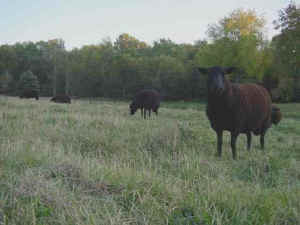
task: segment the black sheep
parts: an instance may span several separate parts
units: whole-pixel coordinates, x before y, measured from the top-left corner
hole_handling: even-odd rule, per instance
[[[70,105],[71,101],[71,98],[67,95],[58,95],[56,96],[51,98],[50,101],[52,101],[58,103],[69,103]]]
[[[144,119],[146,119],[146,112],[148,109],[149,115],[149,119],[151,115],[151,110],[156,113],[157,116],[158,112],[158,109],[160,105],[160,95],[157,91],[153,90],[143,90],[137,93],[137,94],[130,105],[130,114],[132,115],[139,109],[141,109],[141,114]]]
[[[34,99],[39,100],[39,91],[33,90],[23,90],[20,95],[19,97],[22,98],[36,98]]]
[[[264,148],[264,137],[268,128],[271,126],[272,118],[271,120],[272,106],[271,97],[266,89],[260,85],[252,84],[232,84],[224,75],[230,73],[236,68],[231,67],[227,68],[215,67],[209,68],[197,68],[202,73],[208,74],[207,86],[208,90],[208,98],[206,112],[212,128],[214,129],[217,135],[217,144],[218,156],[221,156],[222,152],[222,141],[223,131],[226,130],[231,133],[231,145],[233,158],[236,159],[236,141],[239,134],[244,132],[247,136],[247,147],[250,151],[251,143],[251,134],[260,135],[260,141],[262,149]]]

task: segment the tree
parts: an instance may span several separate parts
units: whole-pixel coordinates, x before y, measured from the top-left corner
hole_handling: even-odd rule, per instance
[[[295,3],[291,1],[286,8],[279,11],[279,15],[278,19],[274,21],[275,28],[281,32],[278,35],[274,36],[271,43],[271,48],[273,56],[272,64],[269,69],[268,77],[267,82],[272,84],[273,89],[272,94],[273,99],[278,101],[287,102],[293,99],[299,101],[300,97],[300,35],[300,8]]]
[[[48,41],[48,48],[46,52],[45,51],[46,55],[51,62],[53,66],[53,70],[52,75],[53,79],[52,80],[52,86],[53,90],[52,92],[53,96],[57,96],[57,89],[58,85],[57,80],[58,82],[58,76],[59,72],[64,75],[64,80],[65,78],[66,73],[65,66],[66,56],[65,45],[64,41],[61,39],[54,39]]]
[[[139,50],[144,49],[148,47],[146,43],[140,41],[134,37],[126,33],[122,33],[124,34],[119,35],[114,44],[115,48],[122,53],[129,53],[134,55],[138,52],[136,51]]]
[[[6,93],[10,92],[10,90],[9,85],[11,81],[12,83],[12,78],[11,73],[10,75],[8,71],[7,71],[2,74],[0,74],[0,93],[3,94],[1,93]]]
[[[248,10],[238,9],[233,11],[230,15],[220,20],[218,24],[209,25],[208,32],[207,30],[208,35],[211,39],[216,40],[223,38],[227,38],[233,40],[240,40],[242,37],[255,35],[258,40],[263,40],[263,29],[265,25],[265,20],[263,17],[259,17],[254,10]]]
[[[36,76],[30,71],[25,71],[20,77],[20,79],[18,83],[18,90],[21,94],[22,93],[30,91],[33,91],[39,93],[40,85],[39,87],[39,82]]]
[[[255,11],[251,10],[246,10],[238,9],[233,11],[230,15],[223,18],[216,24],[209,26],[207,32],[211,41],[208,45],[203,45],[196,56],[196,62],[202,66],[211,66],[215,65],[226,66],[235,66],[240,68],[240,74],[236,74],[236,78],[242,75],[246,78],[261,80],[264,73],[266,60],[264,59],[267,55],[263,53],[266,43],[263,39],[264,18],[258,17]]]
[[[292,76],[300,76],[300,35],[299,37],[300,31],[300,8],[295,3],[291,2],[285,9],[280,10],[278,20],[274,21],[275,26],[276,29],[280,30],[280,34],[274,37],[272,41],[274,47],[276,60],[280,63],[284,71],[288,72]]]

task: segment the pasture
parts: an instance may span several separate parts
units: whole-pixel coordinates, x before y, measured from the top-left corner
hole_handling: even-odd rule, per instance
[[[206,225],[300,224],[300,104],[279,104],[284,117],[280,124],[267,131],[265,152],[259,148],[259,137],[253,136],[251,152],[246,151],[246,135],[240,135],[237,142],[237,161],[232,160],[229,132],[224,132],[223,153],[222,158],[216,158],[216,136],[206,117],[204,104],[195,102],[191,103],[177,102],[168,103],[162,102],[158,117],[153,114],[150,120],[142,120],[139,110],[134,116],[129,116],[129,102],[101,100],[75,100],[70,104],[57,104],[42,98],[38,101],[31,99],[22,100],[17,98],[0,96],[0,224],[76,224],[131,225],[135,224]]]

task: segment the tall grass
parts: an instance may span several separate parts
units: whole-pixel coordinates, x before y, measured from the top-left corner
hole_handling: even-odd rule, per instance
[[[204,105],[199,103],[163,103],[157,118],[154,114],[150,120],[143,120],[139,113],[130,117],[127,102],[99,101],[75,101],[70,105],[50,103],[46,98],[39,101],[18,99],[9,97],[0,97],[0,224],[133,224],[166,224],[179,225],[209,224],[213,225],[272,224],[300,224],[300,116],[300,104],[292,104],[280,105],[284,115],[283,121],[277,126],[270,129],[266,135],[266,151],[260,151],[258,138],[254,138],[251,152],[246,151],[246,138],[241,135],[238,140],[238,161],[232,161],[229,133],[224,136],[224,153],[222,158],[215,158],[216,140],[215,134],[210,127],[204,111]]]

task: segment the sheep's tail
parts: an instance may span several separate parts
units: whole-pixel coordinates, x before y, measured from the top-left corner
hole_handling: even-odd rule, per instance
[[[282,118],[282,114],[280,110],[280,108],[276,107],[278,106],[272,105],[271,121],[272,123],[276,125],[280,122]]]

